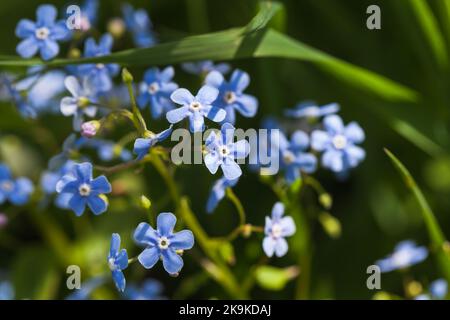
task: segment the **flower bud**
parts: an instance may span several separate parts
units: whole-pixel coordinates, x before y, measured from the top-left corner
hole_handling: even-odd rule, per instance
[[[124,34],[126,29],[124,21],[120,18],[114,18],[110,20],[109,21],[107,27],[108,32],[115,38],[119,38]]]
[[[100,122],[95,120],[91,121],[85,122],[81,125],[81,135],[87,138],[91,138],[95,136],[97,133],[100,127]]]
[[[122,79],[124,83],[129,83],[133,82],[133,77],[131,73],[125,68],[123,68],[122,71]]]
[[[0,213],[0,229],[4,227],[8,224],[8,218],[4,213]]]
[[[146,196],[142,195],[140,199],[140,203],[141,207],[147,210],[151,207],[151,202]]]
[[[242,228],[242,233],[243,237],[247,238],[250,237],[250,236],[252,232],[252,225],[250,224],[245,224]]]

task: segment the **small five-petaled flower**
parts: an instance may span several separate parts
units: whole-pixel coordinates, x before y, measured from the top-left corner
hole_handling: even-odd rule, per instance
[[[263,241],[263,249],[268,257],[272,257],[274,254],[278,257],[282,257],[287,253],[288,249],[288,244],[285,238],[291,236],[295,233],[296,229],[295,223],[291,217],[283,217],[284,211],[284,206],[281,202],[277,202],[273,207],[271,217],[266,217],[266,221],[264,230],[265,234],[265,237]]]

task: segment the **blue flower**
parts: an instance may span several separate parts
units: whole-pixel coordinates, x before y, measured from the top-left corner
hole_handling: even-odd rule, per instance
[[[138,257],[139,262],[147,269],[152,268],[158,261],[161,257],[164,268],[169,274],[178,274],[183,266],[183,260],[177,251],[191,249],[194,244],[194,237],[191,231],[185,230],[173,233],[176,222],[176,218],[172,213],[166,212],[158,215],[157,220],[157,230],[153,229],[150,225],[144,222],[139,224],[134,233],[134,240],[138,244],[146,247]]]
[[[93,179],[92,174],[93,167],[90,163],[75,164],[74,173],[65,175],[58,182],[56,188],[58,193],[70,195],[69,206],[74,211],[77,216],[81,216],[85,210],[86,205],[90,208],[95,215],[99,215],[107,210],[107,202],[104,198],[104,194],[111,192],[111,186],[106,177],[102,176]]]
[[[118,158],[119,159],[124,162],[131,160],[132,156],[131,152],[127,149],[120,146],[113,142],[108,140],[96,139],[90,139],[83,145],[87,148],[92,148],[96,150],[99,158],[103,161],[108,162]]]
[[[278,159],[280,166],[285,172],[285,179],[290,184],[292,183],[300,177],[300,171],[303,171],[307,173],[311,173],[315,171],[317,166],[317,159],[313,154],[304,152],[309,147],[309,136],[304,132],[299,130],[293,133],[290,142],[280,130],[270,130],[270,146],[273,152],[278,152]]]
[[[228,73],[230,69],[230,65],[226,63],[224,63],[214,64],[214,62],[210,60],[205,60],[203,61],[183,63],[182,66],[183,70],[184,70],[189,73],[197,75],[205,75],[210,72],[213,71],[217,71],[223,74],[224,74]]]
[[[248,156],[250,149],[250,145],[245,139],[233,142],[235,128],[230,123],[226,123],[222,125],[220,134],[217,134],[213,131],[208,137],[205,144],[207,152],[204,158],[205,164],[211,173],[215,174],[220,166],[226,179],[231,180],[237,179],[242,175],[242,171],[238,164],[235,161],[235,159],[243,159]]]
[[[153,28],[152,23],[147,13],[144,9],[140,9],[134,10],[132,6],[128,4],[124,4],[122,7],[122,11],[126,26],[132,34],[135,45],[142,48],[149,47],[153,45],[157,42],[154,34],[152,30]]]
[[[40,5],[36,12],[37,21],[36,22],[26,19],[20,20],[15,31],[17,37],[24,39],[17,46],[16,50],[19,55],[24,58],[29,58],[35,55],[39,51],[43,60],[49,60],[56,56],[59,52],[59,46],[57,41],[66,40],[70,34],[70,32],[66,26],[65,21],[61,20],[55,22],[57,15],[57,9],[52,5]]]
[[[2,281],[4,282],[0,282],[0,300],[13,300],[15,294],[14,289],[12,285],[9,281]]]
[[[161,300],[165,298],[161,296],[163,289],[162,284],[158,281],[151,279],[147,279],[140,288],[134,285],[129,285],[125,291],[124,290],[124,295],[126,299],[131,300]]]
[[[76,163],[70,160],[68,160],[62,167],[55,171],[45,171],[41,177],[41,186],[44,192],[48,195],[52,195],[56,193],[56,186],[59,180],[64,176],[68,174],[73,174]],[[55,204],[58,208],[65,209],[69,209],[69,202],[71,197],[70,194],[64,193],[60,193],[62,194],[58,194],[55,200]]]
[[[224,120],[226,115],[225,110],[211,105],[213,101],[217,98],[219,92],[217,89],[209,86],[203,86],[198,92],[195,97],[186,89],[182,88],[174,91],[171,96],[172,101],[178,104],[182,105],[182,107],[167,112],[166,117],[169,122],[173,124],[179,122],[188,117],[190,122],[190,128],[191,132],[200,132],[205,129],[204,118],[205,117],[215,122],[220,122]]]
[[[105,282],[105,278],[101,277],[94,277],[85,282],[81,284],[81,288],[76,290],[71,294],[66,297],[65,300],[86,300],[90,298],[91,293]]]
[[[157,134],[151,134],[153,135],[147,138],[139,138],[135,140],[133,152],[137,155],[137,159],[140,160],[147,155],[150,149],[157,143],[164,140],[169,137],[172,131],[172,126],[169,127],[169,128]]]
[[[429,287],[429,293],[425,293],[417,296],[413,299],[415,300],[440,300],[445,298],[448,292],[448,284],[446,280],[442,279],[439,279],[432,282]]]
[[[31,193],[33,192],[34,188],[31,182],[28,178],[19,178],[15,180],[13,178],[10,170],[5,164],[0,164],[0,204],[3,204],[7,200],[15,205],[23,205],[27,203],[29,199]]]
[[[268,257],[272,257],[274,254],[278,257],[282,257],[287,253],[288,249],[288,244],[285,238],[293,235],[296,231],[296,227],[294,222],[291,217],[283,217],[284,211],[284,206],[281,202],[277,202],[273,207],[271,217],[266,217],[264,232],[265,232],[265,237],[263,240],[263,249]]]
[[[37,113],[36,109],[31,106],[26,99],[24,95],[22,95],[20,91],[12,82],[10,78],[6,75],[1,75],[0,80],[2,84],[5,88],[7,97],[6,98],[11,100],[13,104],[24,118],[37,118]]]
[[[55,171],[62,167],[69,159],[71,154],[79,151],[81,147],[85,144],[88,139],[84,137],[77,138],[76,134],[72,134],[66,138],[63,144],[61,153],[56,155],[50,159],[49,164],[49,170]]]
[[[294,109],[289,109],[285,111],[285,115],[289,117],[300,118],[311,118],[316,119],[324,116],[331,115],[337,113],[340,109],[339,104],[335,103],[328,104],[323,106],[319,106],[315,103],[311,101],[305,101],[305,102],[298,103]]]
[[[126,282],[125,276],[122,271],[128,267],[128,257],[126,249],[120,249],[120,244],[121,242],[120,235],[116,233],[112,234],[110,249],[107,259],[108,265],[112,273],[112,277],[118,290],[122,292],[125,290]]]
[[[116,75],[119,71],[119,65],[115,64],[106,64],[99,63],[95,64],[83,64],[77,67],[77,72],[80,77],[87,77],[87,79],[96,90],[101,92],[108,91],[112,88],[112,82],[111,77]],[[109,34],[105,34],[100,39],[98,46],[93,38],[86,39],[84,53],[84,58],[97,57],[107,55],[111,53],[113,42],[113,37]]]
[[[97,19],[97,14],[99,5],[99,1],[97,0],[85,0],[81,8],[81,30],[84,31],[88,31],[96,23]]]
[[[408,240],[400,242],[394,249],[394,252],[383,259],[376,261],[376,263],[380,268],[381,272],[388,272],[400,269],[404,269],[419,263],[423,261],[427,258],[428,254],[428,250],[423,246],[419,247],[412,241]]]
[[[222,108],[226,110],[227,115],[224,121],[233,124],[235,123],[235,113],[236,111],[245,117],[253,117],[256,115],[258,108],[258,100],[253,96],[243,93],[250,83],[250,78],[248,74],[240,70],[235,70],[232,74],[229,82],[226,81],[221,73],[217,71],[213,71],[208,74],[205,80],[206,84],[216,88],[219,90],[219,95],[212,105]]]
[[[98,108],[94,105],[98,103],[93,88],[86,78],[82,86],[75,76],[67,76],[64,82],[67,89],[72,95],[72,97],[64,97],[61,101],[60,107],[61,113],[65,116],[73,116],[73,126],[74,130],[79,131],[81,130],[81,126],[84,121],[84,115],[91,117],[95,116]]]
[[[231,188],[235,186],[237,183],[239,179],[229,180],[224,177],[222,177],[214,183],[207,201],[206,209],[207,213],[212,213],[215,209],[221,200],[225,197],[226,191],[227,188]]]
[[[173,67],[168,67],[161,71],[157,68],[152,68],[147,70],[144,75],[144,81],[140,85],[140,93],[137,98],[137,101],[141,109],[149,104],[151,112],[153,118],[159,118],[166,112],[174,108],[172,101],[170,100],[170,96],[178,87],[177,83],[171,82],[174,75],[174,71]]]
[[[334,172],[339,173],[345,172],[352,168],[356,167],[365,157],[365,151],[356,145],[364,141],[365,137],[364,132],[360,126],[355,122],[351,122],[345,127],[342,120],[338,115],[331,115],[324,118],[323,123],[325,130],[316,130],[312,132],[311,141],[312,148],[323,153],[321,162],[323,166],[330,169]]]

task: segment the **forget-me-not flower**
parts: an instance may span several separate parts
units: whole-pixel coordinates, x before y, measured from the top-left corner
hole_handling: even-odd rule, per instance
[[[158,68],[152,68],[146,71],[144,75],[144,80],[140,85],[137,100],[139,107],[143,108],[149,104],[151,112],[153,118],[159,118],[174,107],[173,103],[170,98],[170,95],[178,88],[177,84],[171,81],[174,75],[174,71],[173,67],[168,67],[163,70],[159,70]]]
[[[96,98],[93,86],[88,81],[85,77],[82,86],[75,76],[67,76],[64,82],[67,89],[72,95],[72,97],[64,97],[61,101],[60,109],[62,114],[65,116],[73,116],[73,126],[74,130],[79,131],[81,130],[81,126],[84,121],[84,115],[91,117],[95,117],[97,110],[97,98]]]
[[[20,20],[15,31],[17,37],[24,39],[17,46],[16,50],[19,55],[24,58],[29,58],[35,55],[39,51],[43,60],[49,60],[56,56],[59,52],[59,48],[58,41],[66,40],[70,36],[70,32],[66,26],[66,24],[64,20],[56,21],[57,15],[57,9],[52,5],[43,4],[38,7],[36,13],[36,22],[26,19]]]
[[[2,204],[7,200],[15,205],[23,205],[27,203],[32,192],[33,192],[34,188],[31,181],[27,178],[21,177],[23,178],[14,179],[9,168],[5,165],[0,163],[0,204]]]
[[[394,252],[383,259],[376,261],[376,265],[380,267],[381,272],[388,272],[400,269],[404,269],[419,263],[423,261],[427,258],[428,254],[428,250],[423,246],[417,246],[413,241],[407,240],[401,242],[394,247]]]
[[[250,149],[249,143],[244,139],[235,142],[233,141],[235,128],[230,123],[226,123],[222,125],[220,134],[216,134],[213,130],[206,140],[205,144],[207,153],[204,158],[205,164],[210,172],[214,175],[220,166],[226,179],[231,180],[239,178],[242,173],[240,166],[235,161],[235,159],[243,159],[248,156]]]
[[[229,73],[230,69],[230,65],[226,63],[220,63],[216,64],[211,60],[202,60],[204,61],[182,63],[182,69],[187,72],[196,75],[205,75],[210,72],[213,71],[217,71],[223,74]]]
[[[311,118],[315,119],[329,115],[337,113],[340,109],[339,104],[335,103],[327,104],[328,105],[318,106],[315,102],[309,101],[298,103],[295,108],[286,110],[285,113],[286,116],[296,118]]]
[[[97,139],[90,139],[83,145],[87,148],[95,149],[100,160],[107,162],[117,159],[124,162],[131,160],[132,156],[131,152],[127,149],[119,145],[114,142],[109,140]]]
[[[235,113],[236,111],[245,117],[253,117],[256,115],[258,108],[258,100],[253,96],[244,93],[244,91],[248,86],[250,82],[250,78],[248,74],[240,70],[235,70],[232,74],[229,82],[226,81],[221,73],[217,71],[213,71],[208,74],[205,80],[206,84],[216,88],[219,90],[219,94],[217,98],[213,103],[213,105],[222,108],[226,111],[227,115],[224,121],[233,124],[235,123]]]
[[[323,130],[316,130],[312,132],[311,139],[311,145],[313,149],[318,151],[323,152],[321,160],[323,166],[330,169],[334,172],[339,173],[345,172],[350,169],[356,167],[365,157],[365,150],[356,145],[363,142],[365,138],[364,130],[355,122],[352,122],[345,126],[341,118],[336,115],[331,115],[324,118],[323,123],[325,131]]]
[[[99,5],[99,1],[97,0],[85,0],[81,8],[80,30],[83,31],[87,31],[91,29],[95,24],[97,20],[98,11]]]
[[[234,187],[237,183],[239,179],[229,180],[225,178],[227,177],[222,177],[214,183],[207,201],[206,209],[207,213],[212,213],[215,209],[221,200],[225,197],[226,193],[226,189]]]
[[[121,292],[125,291],[126,281],[125,277],[122,271],[128,267],[128,257],[126,249],[120,249],[121,239],[119,234],[113,233],[112,235],[110,249],[107,259],[108,265],[112,273],[112,277],[117,288]]]
[[[86,77],[89,82],[96,90],[101,92],[108,91],[112,88],[112,81],[111,77],[115,76],[119,71],[119,65],[117,64],[90,63],[77,66],[77,72],[80,77]],[[86,39],[84,50],[84,57],[86,58],[103,56],[110,54],[113,44],[113,37],[109,34],[105,34],[100,39],[98,45],[93,38]]]
[[[172,131],[172,126],[169,127],[169,128],[157,134],[149,133],[147,134],[151,135],[147,138],[139,138],[135,140],[133,152],[137,155],[137,159],[140,160],[147,155],[149,151],[153,146],[159,142],[164,140],[169,137]]]
[[[176,218],[171,212],[166,212],[158,215],[157,220],[157,229],[153,229],[148,223],[143,222],[139,224],[134,233],[134,239],[137,244],[146,247],[138,257],[139,262],[147,269],[152,268],[158,261],[161,257],[164,268],[169,274],[178,274],[183,266],[183,260],[177,251],[191,249],[194,244],[194,236],[190,230],[184,230],[174,233],[174,229],[176,222]]]
[[[19,90],[15,84],[14,85],[10,76],[3,73],[0,77],[0,83],[4,86],[5,90],[5,99],[9,99],[19,112],[23,118],[37,118],[37,111],[27,100],[25,96],[21,94],[21,90]]]
[[[103,195],[111,192],[111,185],[105,176],[100,176],[94,179],[93,180],[92,171],[93,171],[92,164],[85,162],[87,163],[75,164],[74,172],[63,176],[57,184],[56,189],[58,193],[62,194],[66,193],[70,195],[69,206],[75,213],[78,217],[82,215],[87,205],[95,215],[99,215],[107,210],[108,204]]]
[[[122,7],[123,16],[127,29],[131,32],[135,45],[142,48],[149,47],[153,45],[157,42],[153,29],[152,23],[147,13],[144,9],[135,9],[129,4],[124,4]]]
[[[288,249],[288,244],[285,238],[293,235],[296,231],[296,227],[293,218],[288,216],[283,218],[284,212],[284,206],[281,202],[277,202],[274,206],[272,210],[271,217],[266,217],[264,232],[265,232],[265,237],[263,240],[263,249],[268,257],[272,257],[274,254],[278,257],[282,257],[287,253]]]
[[[42,174],[40,182],[42,190],[48,195],[52,195],[56,193],[56,186],[59,180],[64,176],[68,174],[73,174],[76,163],[70,160],[68,160],[62,167],[55,171],[46,171]],[[65,209],[69,209],[69,202],[71,195],[66,193],[58,194],[55,200],[55,204],[58,208]]]
[[[161,300],[165,298],[162,296],[163,286],[159,281],[152,279],[147,279],[140,288],[135,285],[129,285],[126,289],[123,294],[127,300]]]
[[[212,121],[216,122],[220,122],[224,120],[226,116],[225,110],[211,105],[213,101],[215,101],[218,95],[219,91],[215,88],[205,85],[200,89],[195,97],[186,89],[182,88],[175,90],[171,95],[172,101],[182,106],[181,107],[167,112],[166,117],[169,122],[173,124],[177,123],[188,117],[189,119],[191,132],[202,132],[205,128],[204,121],[204,117],[206,117]]]

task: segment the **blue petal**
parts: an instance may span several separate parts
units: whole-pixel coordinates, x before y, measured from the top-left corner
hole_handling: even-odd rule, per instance
[[[279,223],[282,228],[282,232],[281,235],[282,237],[286,237],[294,235],[296,231],[296,227],[293,219],[291,218],[293,217],[282,217]]]
[[[201,87],[196,96],[196,100],[202,104],[205,105],[210,105],[216,100],[219,93],[218,89],[215,88],[207,85],[203,85],[205,86]],[[220,121],[222,120],[217,120]]]
[[[4,164],[0,164],[0,180],[10,180],[12,176],[11,175],[10,169],[5,165]]]
[[[147,245],[156,245],[158,241],[158,236],[156,232],[148,223],[143,222],[138,225],[138,226],[135,231],[133,237],[136,243],[142,245],[146,246]]]
[[[184,230],[173,234],[170,238],[170,247],[176,250],[185,250],[190,249],[193,247],[194,243],[194,238],[193,233],[189,230]]]
[[[205,164],[211,174],[215,174],[217,171],[219,167],[219,161],[218,154],[215,152],[211,153],[207,153],[204,158]]]
[[[122,270],[126,269],[128,266],[128,257],[126,249],[122,249],[118,254],[115,259],[115,264]]]
[[[290,143],[291,149],[292,149],[296,151],[302,151],[307,149],[309,145],[309,139],[308,135],[304,132],[300,130],[296,130],[292,135],[291,138],[291,145]]]
[[[444,299],[447,294],[448,290],[448,284],[446,280],[442,279],[438,279],[431,283],[430,288],[430,292],[433,297],[440,299]]]
[[[167,121],[173,124],[181,121],[189,115],[189,106],[184,106],[179,108],[168,111],[166,115]]]
[[[78,194],[74,194],[70,200],[69,203],[70,208],[74,211],[77,216],[81,216],[85,210],[86,204],[86,198],[82,197]]]
[[[150,148],[153,144],[154,143],[154,139],[149,139],[139,138],[135,140],[133,152],[136,154],[137,154],[137,159],[140,160],[145,156],[146,156]]]
[[[109,255],[108,259],[110,258],[114,258],[118,255],[120,247],[121,239],[119,234],[115,233],[113,233],[111,239],[111,241]]]
[[[126,285],[126,280],[124,275],[122,271],[118,270],[114,270],[113,272],[112,270],[112,277],[118,290],[122,293],[125,289]]]
[[[53,24],[55,20],[57,15],[57,11],[55,7],[52,5],[41,5],[37,8],[36,15],[37,21],[39,26],[49,26]]]
[[[342,153],[338,151],[332,150],[328,150],[323,154],[322,159],[322,165],[325,167],[330,169],[335,172],[339,172],[345,169],[342,157]]]
[[[159,73],[158,77],[161,82],[166,82],[170,81],[173,77],[175,72],[173,67],[169,66],[170,67],[167,67]]]
[[[285,210],[283,203],[279,202],[275,203],[272,209],[272,214],[271,212],[272,219],[276,220],[281,219],[281,218],[284,214],[284,210]]]
[[[228,123],[224,123],[221,127],[221,133],[223,144],[226,145],[233,143],[234,139],[235,128],[232,124]]]
[[[233,157],[237,159],[242,159],[248,156],[248,155],[250,151],[250,144],[245,140],[241,140],[237,142],[231,145],[230,144],[229,150]]]
[[[203,115],[200,112],[196,111],[189,115],[190,127],[190,131],[194,133],[196,132],[200,132],[204,131],[205,128]]]
[[[276,242],[273,238],[268,236],[263,239],[263,244],[262,244],[264,252],[268,257],[272,257],[275,251]]]
[[[308,153],[301,153],[295,163],[298,165],[301,170],[307,173],[312,173],[316,170],[317,166],[317,159],[314,154]]]
[[[112,190],[111,184],[109,183],[108,179],[104,176],[99,176],[91,182],[91,190],[94,192],[101,194],[110,193]]]
[[[186,89],[182,88],[176,90],[171,94],[171,99],[176,103],[182,105],[188,105],[195,100],[194,99],[193,95]]]
[[[288,246],[287,241],[283,238],[279,238],[276,240],[275,247],[275,254],[277,257],[281,257],[285,255],[286,254],[288,250]]]
[[[242,93],[248,86],[250,82],[250,78],[248,74],[245,72],[241,70],[237,69],[232,74],[230,81],[230,83],[235,90],[239,93]]]
[[[183,261],[181,257],[173,250],[169,248],[165,250],[162,250],[162,256],[164,269],[170,274],[175,274],[179,273],[183,266]]]
[[[24,19],[20,20],[16,27],[15,32],[16,36],[20,38],[26,38],[32,36],[34,36],[34,34],[36,27],[35,23],[32,21],[27,19]]]
[[[138,257],[138,259],[141,264],[144,268],[149,269],[153,267],[158,261],[160,257],[160,253],[158,248],[156,247],[150,247],[143,250],[143,251]]]
[[[101,198],[100,197],[95,195],[92,195],[87,198],[87,203],[92,212],[96,215],[98,215],[104,213],[107,209],[108,206],[106,201]]]
[[[242,171],[238,164],[236,162],[229,158],[225,158],[224,162],[221,166],[224,175],[228,180],[232,180],[236,179],[242,175]]]
[[[10,200],[13,204],[18,205],[22,205],[28,202],[29,198],[29,196],[33,191],[34,188],[30,180],[26,178],[20,178],[16,180],[15,184],[15,188],[14,192],[10,195]]]
[[[220,72],[216,71],[212,71],[206,76],[205,80],[205,84],[206,84],[213,87],[218,88],[222,85],[224,81],[224,77],[223,76]]]
[[[323,151],[329,145],[330,141],[330,137],[327,132],[320,130],[316,130],[312,132],[311,137],[311,148],[317,151]]]
[[[38,42],[32,37],[30,37],[20,42],[16,48],[16,52],[22,57],[25,58],[29,58],[35,55],[39,49],[38,44]]]
[[[327,131],[332,134],[342,134],[344,131],[344,125],[342,119],[337,115],[330,115],[326,117],[325,117],[323,121],[324,126]]]
[[[158,231],[161,236],[165,236],[167,237],[171,235],[175,226],[176,222],[176,216],[169,212],[163,212],[165,213],[160,213],[157,218],[157,227]]]
[[[92,179],[92,164],[87,162],[79,164],[78,163],[75,167],[75,170],[78,177],[81,182],[87,183],[91,181]]]
[[[365,137],[364,131],[362,129],[356,122],[352,122],[346,126],[345,131],[345,135],[347,139],[354,143],[360,143],[364,141]]]

